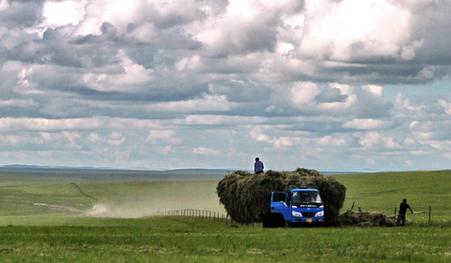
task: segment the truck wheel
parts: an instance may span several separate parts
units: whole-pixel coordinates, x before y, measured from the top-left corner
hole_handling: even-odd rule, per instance
[[[282,215],[280,214],[269,214],[263,221],[263,228],[270,228],[285,227],[285,221]]]
[[[274,224],[272,220],[271,221],[271,216],[267,216],[263,221],[262,225],[264,229],[265,228],[274,228]]]
[[[275,227],[282,228],[286,226],[286,223],[282,215],[279,214],[275,219]]]

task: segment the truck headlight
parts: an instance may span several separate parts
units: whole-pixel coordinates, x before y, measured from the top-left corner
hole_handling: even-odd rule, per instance
[[[316,213],[315,216],[316,217],[320,217],[324,216],[324,211],[320,211]]]
[[[302,213],[301,212],[293,211],[292,212],[292,216],[297,217],[302,217]]]

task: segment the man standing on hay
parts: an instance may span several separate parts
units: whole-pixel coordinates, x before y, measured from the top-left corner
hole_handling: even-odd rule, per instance
[[[258,157],[256,157],[255,160],[254,166],[254,170],[255,174],[259,174],[264,173],[264,167],[263,162],[260,161]]]
[[[403,199],[401,204],[400,205],[399,214],[397,220],[397,225],[399,225],[404,226],[406,222],[406,215],[407,209],[409,209],[413,215],[413,211],[411,208],[409,204],[407,204],[407,200],[405,199]]]

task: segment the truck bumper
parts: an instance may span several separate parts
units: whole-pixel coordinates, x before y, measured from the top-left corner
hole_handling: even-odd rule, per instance
[[[314,224],[323,223],[324,221],[324,217],[302,217],[298,218],[293,218],[291,223],[296,224]]]

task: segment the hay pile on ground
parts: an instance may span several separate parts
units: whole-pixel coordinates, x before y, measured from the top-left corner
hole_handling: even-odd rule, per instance
[[[351,225],[364,226],[394,226],[396,222],[395,216],[386,216],[385,214],[373,212],[358,212],[348,211],[343,214],[337,217],[335,224],[341,226]]]
[[[269,213],[270,195],[271,191],[286,191],[294,187],[301,187],[305,186],[314,187],[318,189],[325,206],[325,218],[327,223],[334,222],[339,213],[344,201],[347,188],[332,177],[328,176],[322,176],[318,171],[299,168],[295,171],[289,172],[282,172],[268,171],[263,174],[251,174],[247,172],[237,171],[224,177],[218,184],[217,191],[220,201],[224,206],[226,210],[233,220],[240,223],[247,223],[262,222]]]

